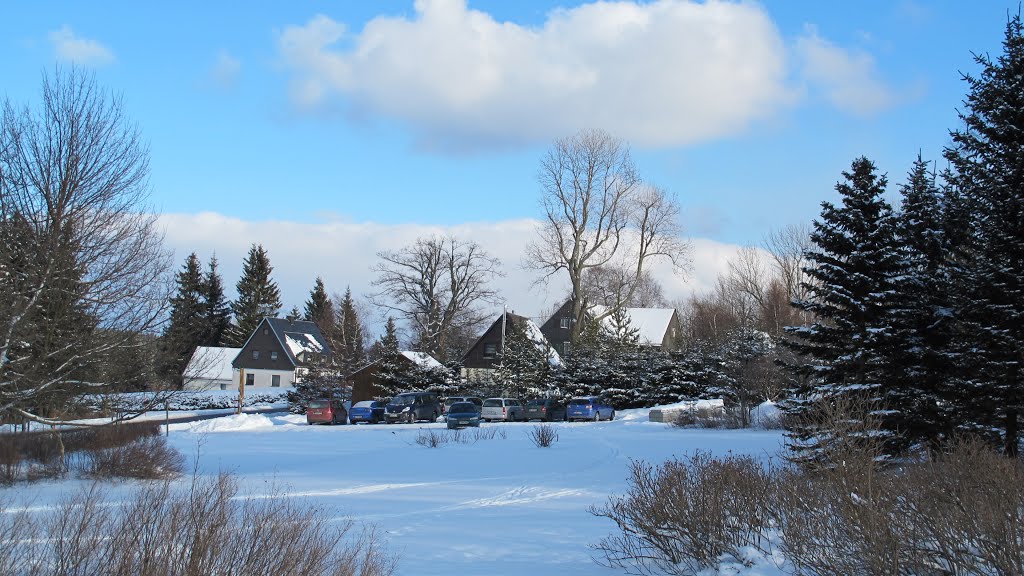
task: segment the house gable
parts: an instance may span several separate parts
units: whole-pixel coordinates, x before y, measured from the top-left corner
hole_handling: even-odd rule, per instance
[[[233,368],[251,370],[294,370],[298,364],[293,355],[289,353],[269,322],[270,318],[264,318],[250,336],[232,363]]]
[[[566,353],[570,353],[571,327],[575,322],[572,312],[572,301],[570,298],[560,307],[544,322],[540,328],[541,332],[553,348],[561,355],[566,355]]]

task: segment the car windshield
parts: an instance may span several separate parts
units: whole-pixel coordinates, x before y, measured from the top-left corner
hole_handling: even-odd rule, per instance
[[[356,403],[353,407],[356,408],[372,408],[374,403],[373,401],[361,401]]]
[[[592,400],[587,398],[575,398],[570,401],[570,405],[588,405],[592,403]]]
[[[415,402],[415,396],[409,395],[400,395],[393,398],[390,404],[400,406],[413,405]]]
[[[476,412],[476,407],[474,404],[467,402],[461,402],[453,404],[448,411],[457,413],[462,412]]]
[[[527,405],[530,406],[544,406],[546,402],[546,400],[540,399],[536,399],[528,401]]]
[[[324,401],[312,401],[308,404],[310,408],[316,408],[314,409],[324,408],[328,406],[328,402]]]
[[[502,399],[488,399],[483,402],[483,407],[499,407],[503,406]]]

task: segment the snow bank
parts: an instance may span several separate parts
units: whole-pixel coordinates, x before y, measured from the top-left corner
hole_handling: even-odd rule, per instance
[[[187,425],[192,432],[244,432],[253,431],[261,429],[273,428],[275,423],[269,418],[261,414],[238,414],[230,416],[202,421]]]

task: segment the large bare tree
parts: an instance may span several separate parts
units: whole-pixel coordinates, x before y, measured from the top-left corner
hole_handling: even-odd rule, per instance
[[[379,290],[369,296],[373,303],[394,311],[408,323],[420,349],[444,362],[461,352],[461,335],[476,330],[489,316],[479,308],[481,304],[499,302],[500,298],[490,284],[493,279],[501,275],[499,259],[489,256],[476,242],[460,240],[454,237],[433,236],[418,239],[411,245],[396,251],[385,251],[378,253],[379,262],[372,268],[378,275],[373,283]]]
[[[165,316],[170,288],[170,255],[164,250],[155,215],[148,209],[149,153],[135,126],[124,117],[121,100],[98,87],[93,76],[71,67],[44,79],[41,100],[36,107],[4,101],[0,129],[0,316],[0,418],[11,416],[51,424],[67,414],[84,387],[95,393],[111,389],[85,384],[102,372],[96,365],[138,351],[140,334],[152,332]]]
[[[688,244],[682,239],[678,204],[664,189],[642,183],[625,142],[601,130],[584,130],[571,137],[557,140],[541,161],[539,178],[544,219],[538,228],[538,238],[528,246],[525,265],[543,272],[542,282],[562,272],[568,276],[573,304],[572,341],[577,341],[583,328],[588,306],[584,282],[587,271],[596,267],[617,270],[619,288],[614,301],[596,320],[613,313],[632,299],[652,261],[662,259],[669,261],[677,271],[685,268]]]

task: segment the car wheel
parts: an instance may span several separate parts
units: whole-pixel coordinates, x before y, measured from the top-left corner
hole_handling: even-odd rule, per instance
[[[407,417],[407,423],[412,425],[415,421],[415,416],[413,412],[410,412]]]
[[[432,421],[435,422],[436,422],[439,416],[438,412],[436,411],[433,412],[433,417]]]
[[[594,414],[593,419],[594,422],[599,422],[600,420],[600,413],[599,411]]]
[[[613,409],[612,411],[609,418],[610,422],[612,420],[614,420],[615,416],[615,412]]]

